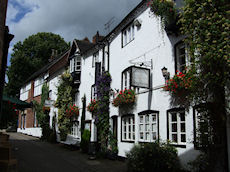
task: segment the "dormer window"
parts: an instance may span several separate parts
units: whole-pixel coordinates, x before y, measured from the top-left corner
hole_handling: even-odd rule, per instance
[[[70,59],[70,72],[73,78],[74,84],[78,84],[76,85],[79,86],[81,77],[81,56],[77,55],[74,56],[74,57]]]
[[[127,44],[133,40],[134,40],[135,32],[135,30],[134,23],[131,24],[122,31],[122,47],[126,46]]]
[[[92,64],[92,67],[95,67],[97,62],[99,62],[99,51],[93,54]]]
[[[80,73],[81,69],[81,57],[80,56],[77,56],[73,57],[70,61],[70,73],[77,71],[79,71]]]

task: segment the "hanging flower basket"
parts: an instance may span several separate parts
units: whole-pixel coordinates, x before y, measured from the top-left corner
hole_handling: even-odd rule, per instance
[[[75,105],[69,105],[67,109],[66,110],[66,115],[68,118],[73,117],[78,117],[79,115],[79,108]]]
[[[135,105],[134,104],[136,100],[136,98],[135,91],[130,89],[127,90],[127,89],[120,91],[116,98],[114,99],[112,104],[116,107],[120,107],[129,106]]]
[[[94,99],[92,100],[91,101],[87,107],[87,110],[92,113],[95,113],[98,109],[98,101],[97,101]]]
[[[186,106],[187,103],[188,105],[189,99],[189,95],[191,91],[192,83],[192,78],[191,74],[193,73],[189,72],[184,74],[184,73],[176,71],[176,74],[170,80],[166,81],[166,85],[164,86],[164,90],[169,92],[171,96],[171,104],[174,105],[182,105]]]
[[[177,12],[175,6],[175,4],[173,0],[150,0],[148,4],[148,6],[150,6],[151,11],[156,15],[160,17],[164,25],[168,24],[177,18],[176,17]]]

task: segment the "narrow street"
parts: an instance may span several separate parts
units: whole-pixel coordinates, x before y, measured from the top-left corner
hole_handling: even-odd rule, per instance
[[[45,142],[43,142],[36,138],[18,133],[8,133],[10,136],[10,141],[12,145],[12,153],[14,157],[18,159],[18,172],[49,172],[53,171],[58,172],[121,172],[126,171],[126,163],[119,161],[115,161],[104,159],[89,160],[89,155],[81,153],[81,151],[76,149],[72,149],[68,148],[63,145],[59,144],[52,144]]]

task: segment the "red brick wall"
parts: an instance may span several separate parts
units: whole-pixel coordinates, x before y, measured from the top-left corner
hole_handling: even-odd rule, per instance
[[[34,126],[34,119],[35,121],[34,117],[35,119],[34,113],[35,113],[33,108],[27,108],[26,110],[25,108],[26,118],[26,126],[24,127],[29,128],[36,127],[38,126]],[[31,88],[28,93],[28,100],[27,98],[26,102],[30,103],[35,100],[36,101],[39,103],[41,102],[41,95],[34,97],[33,98],[34,94],[34,81],[31,81]],[[24,128],[23,127],[23,126],[21,127],[21,113],[23,113],[23,111],[19,114],[18,119],[18,128]]]

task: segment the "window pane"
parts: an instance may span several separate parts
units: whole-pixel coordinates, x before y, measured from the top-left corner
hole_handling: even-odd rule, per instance
[[[150,136],[149,132],[146,132],[146,140],[150,140]]]
[[[143,131],[143,124],[140,124],[140,126],[139,130],[142,131]]]
[[[124,125],[124,131],[126,131],[126,125]]]
[[[131,133],[129,131],[129,135],[128,139],[131,139]]]
[[[152,132],[152,140],[156,140],[157,139],[156,136],[156,132]]]
[[[130,129],[127,131],[131,132],[131,126],[130,124],[128,129]]]
[[[185,132],[185,123],[181,123],[181,132]]]
[[[124,133],[124,139],[126,139],[126,133]]]
[[[133,138],[131,139],[135,140],[135,133],[133,133]]]
[[[181,142],[186,142],[186,135],[185,134],[181,134]]]
[[[177,142],[177,134],[172,134],[172,140],[173,142]]]
[[[150,130],[149,125],[150,124],[146,124],[145,127],[146,131],[149,131]]]
[[[152,115],[152,121],[155,122],[156,120],[156,115]]]
[[[140,123],[143,123],[143,116],[140,116]]]
[[[157,124],[152,124],[152,131],[156,131],[157,130],[156,125]]]
[[[140,135],[140,139],[145,139],[143,137],[143,133],[141,131]]]
[[[148,123],[149,123],[149,115],[146,115],[145,118],[145,122]]]
[[[180,112],[180,121],[185,121],[185,112]]]
[[[176,113],[172,113],[171,116],[171,121],[174,121],[172,122],[177,121],[177,114]]]
[[[173,123],[172,126],[172,132],[177,132],[177,123]]]

